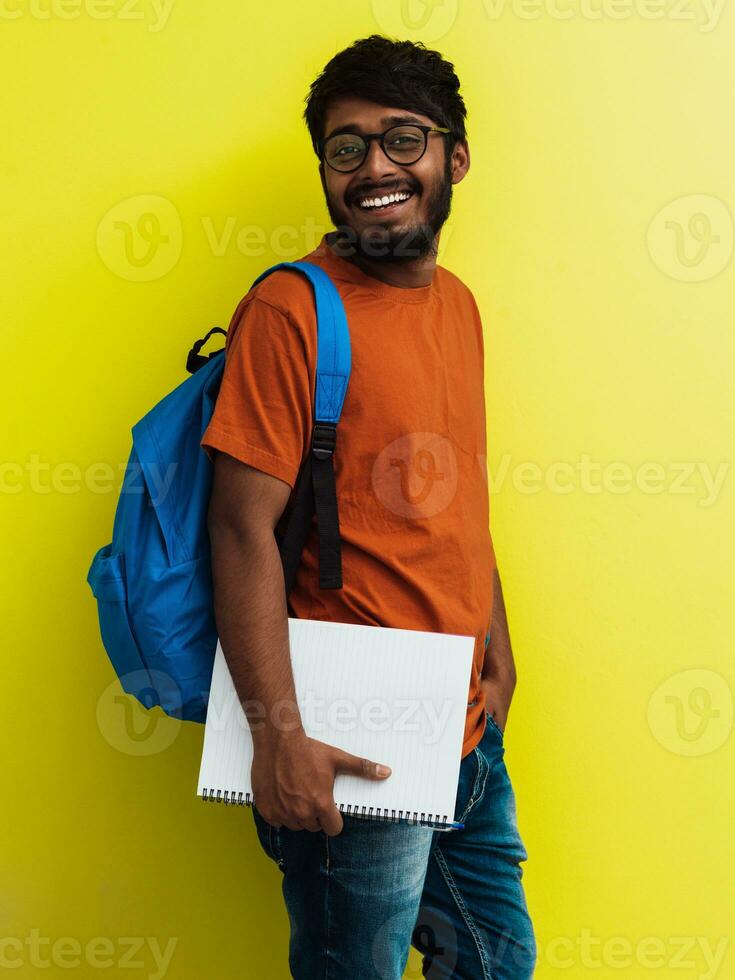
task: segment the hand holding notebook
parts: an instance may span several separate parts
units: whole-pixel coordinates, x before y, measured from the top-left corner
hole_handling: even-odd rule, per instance
[[[334,801],[343,814],[447,828],[454,813],[474,640],[472,636],[289,618],[289,641],[296,694],[306,735],[354,755],[390,766],[392,773],[387,779],[369,780],[353,774],[339,773],[334,781]],[[204,799],[243,804],[254,803],[251,780],[253,744],[250,728],[236,693],[222,648],[218,643],[211,686],[198,790]]]
[[[342,832],[343,818],[334,801],[334,783],[339,774],[352,775],[359,779],[385,779],[391,776],[391,768],[350,753],[329,743],[309,736],[302,728],[283,737],[271,730],[260,740],[254,735],[254,752],[251,771],[251,785],[260,816],[267,822],[277,827],[284,826],[293,830],[305,829],[314,832],[322,830],[331,837]]]

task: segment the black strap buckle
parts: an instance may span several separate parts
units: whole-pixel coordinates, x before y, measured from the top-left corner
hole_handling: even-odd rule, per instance
[[[319,459],[325,459],[332,455],[334,451],[336,442],[336,423],[316,422],[313,427],[312,435],[311,448],[314,455]]]
[[[210,337],[215,333],[222,333],[225,337],[228,332],[219,327],[212,327],[203,339],[198,340],[194,343],[187,356],[186,369],[189,373],[193,374],[215,356],[221,353],[225,348],[221,348],[207,355],[200,354],[201,349]]]

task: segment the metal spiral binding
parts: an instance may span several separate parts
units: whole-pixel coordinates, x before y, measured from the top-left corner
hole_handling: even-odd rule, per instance
[[[449,816],[443,815],[413,811],[370,807],[341,803],[336,806],[343,814],[360,817],[397,823],[405,819],[409,824],[418,825],[446,826],[449,821]],[[253,795],[249,793],[238,792],[227,790],[203,788],[202,800],[213,802],[222,802],[226,805],[236,805],[241,806],[253,804]]]
[[[368,807],[349,804],[337,804],[339,810],[348,815],[375,819],[397,823],[404,820],[413,825],[419,825],[446,826],[449,822],[448,815],[442,815],[415,811]]]
[[[241,806],[248,805],[252,805],[253,797],[250,793],[237,792],[228,790],[214,789],[203,788],[202,797],[203,801],[218,802],[223,802],[227,805],[237,805]]]

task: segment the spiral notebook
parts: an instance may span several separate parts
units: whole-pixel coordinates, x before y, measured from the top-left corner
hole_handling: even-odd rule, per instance
[[[334,782],[334,801],[343,814],[441,827],[453,822],[474,645],[473,636],[289,618],[289,642],[296,694],[306,735],[392,768],[391,776],[376,782],[340,772]],[[253,745],[248,722],[234,688],[222,647],[217,643],[197,792],[204,800],[251,806],[254,801],[250,779]]]

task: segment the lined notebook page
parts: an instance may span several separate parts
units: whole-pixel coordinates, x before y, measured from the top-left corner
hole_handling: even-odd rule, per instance
[[[453,820],[475,637],[410,630],[289,618],[289,639],[296,694],[305,731],[311,737],[391,767],[390,777],[376,782],[345,774],[335,776],[334,801],[343,813],[438,824]],[[237,697],[224,654],[218,642],[210,693],[198,790],[202,797],[233,803],[254,803],[250,778],[253,748],[248,721]]]

